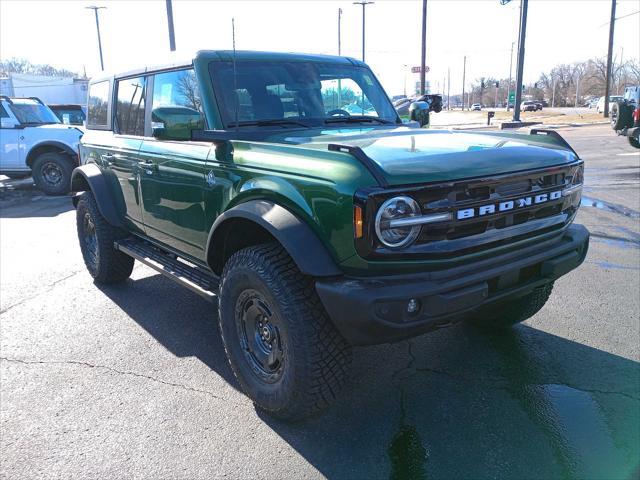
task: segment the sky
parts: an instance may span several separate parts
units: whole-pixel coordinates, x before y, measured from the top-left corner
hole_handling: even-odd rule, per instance
[[[191,58],[194,52],[201,49],[232,49],[231,19],[235,17],[236,49],[283,51],[330,54],[338,54],[338,10],[342,8],[341,27],[342,55],[362,58],[362,7],[349,1],[315,0],[254,1],[244,0],[173,0],[177,52],[170,53],[165,0],[76,0],[70,1],[0,0],[0,58],[23,57],[34,63],[47,63],[91,76],[100,72],[96,27],[93,11],[84,7],[91,5],[108,7],[99,11],[105,70],[119,71]],[[515,74],[520,0],[514,0],[503,6],[496,0],[428,0],[426,54],[432,92],[441,91],[449,73],[452,94],[462,91],[463,57],[467,57],[466,86],[481,77],[508,77],[512,42],[515,42],[513,68]],[[572,63],[607,54],[611,0],[529,0],[524,75],[525,83],[532,83],[558,63]],[[366,60],[390,95],[403,94],[405,83],[409,91],[420,75],[410,73],[410,67],[420,65],[422,1],[418,0],[378,0],[366,7]],[[614,57],[640,58],[640,13],[640,0],[617,0]]]

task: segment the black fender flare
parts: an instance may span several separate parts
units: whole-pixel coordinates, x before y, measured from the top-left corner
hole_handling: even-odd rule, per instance
[[[71,192],[82,192],[90,190],[93,194],[98,206],[100,212],[107,222],[116,227],[123,227],[122,216],[118,213],[117,204],[105,177],[99,167],[95,163],[90,163],[75,168],[72,173],[71,180]],[[80,196],[75,195],[72,199],[75,208],[76,207]]]
[[[318,277],[322,277],[342,275],[342,271],[338,267],[327,249],[312,229],[302,220],[292,212],[278,204],[265,200],[252,200],[235,206],[218,216],[209,233],[206,248],[206,253],[221,251],[223,247],[224,235],[220,234],[223,225],[232,219],[237,218],[248,220],[255,223],[264,229],[279,242],[291,257],[303,274]]]
[[[76,152],[68,145],[62,142],[54,141],[44,141],[37,144],[32,146],[32,147],[27,154],[25,162],[30,168],[37,157],[34,152],[42,148],[49,147],[55,148],[63,151],[73,159],[77,166],[77,158],[78,152]]]

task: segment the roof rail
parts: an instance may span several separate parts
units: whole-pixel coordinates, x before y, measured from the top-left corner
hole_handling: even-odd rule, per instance
[[[41,105],[45,105],[42,101],[42,100],[37,97],[33,96],[29,97],[26,98],[28,98],[41,104]]]
[[[7,101],[7,103],[11,104],[13,103],[10,97],[6,95],[0,95],[0,99]]]

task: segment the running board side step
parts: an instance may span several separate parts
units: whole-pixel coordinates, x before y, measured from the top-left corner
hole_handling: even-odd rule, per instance
[[[114,241],[114,248],[130,256],[183,286],[198,294],[211,302],[216,302],[219,281],[216,276],[195,265],[177,258],[177,257],[143,240],[134,237],[130,237],[125,239]]]

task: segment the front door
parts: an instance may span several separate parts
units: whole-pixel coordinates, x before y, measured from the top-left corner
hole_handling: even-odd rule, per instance
[[[204,201],[204,191],[207,186],[206,161],[212,144],[191,141],[188,126],[201,124],[200,129],[205,125],[197,83],[193,69],[183,69],[157,73],[151,77],[149,87],[152,91],[149,120],[157,128],[162,128],[161,133],[156,133],[156,138],[145,137],[139,154],[140,184],[144,225],[148,236],[200,260],[205,260],[205,250],[208,233],[205,228]]]
[[[14,128],[18,121],[9,115],[8,111],[0,103],[0,119],[2,123],[0,130],[1,141],[0,144],[0,170],[8,171],[13,170],[26,170],[27,168],[24,163],[24,159],[22,154],[21,139],[24,129]]]

